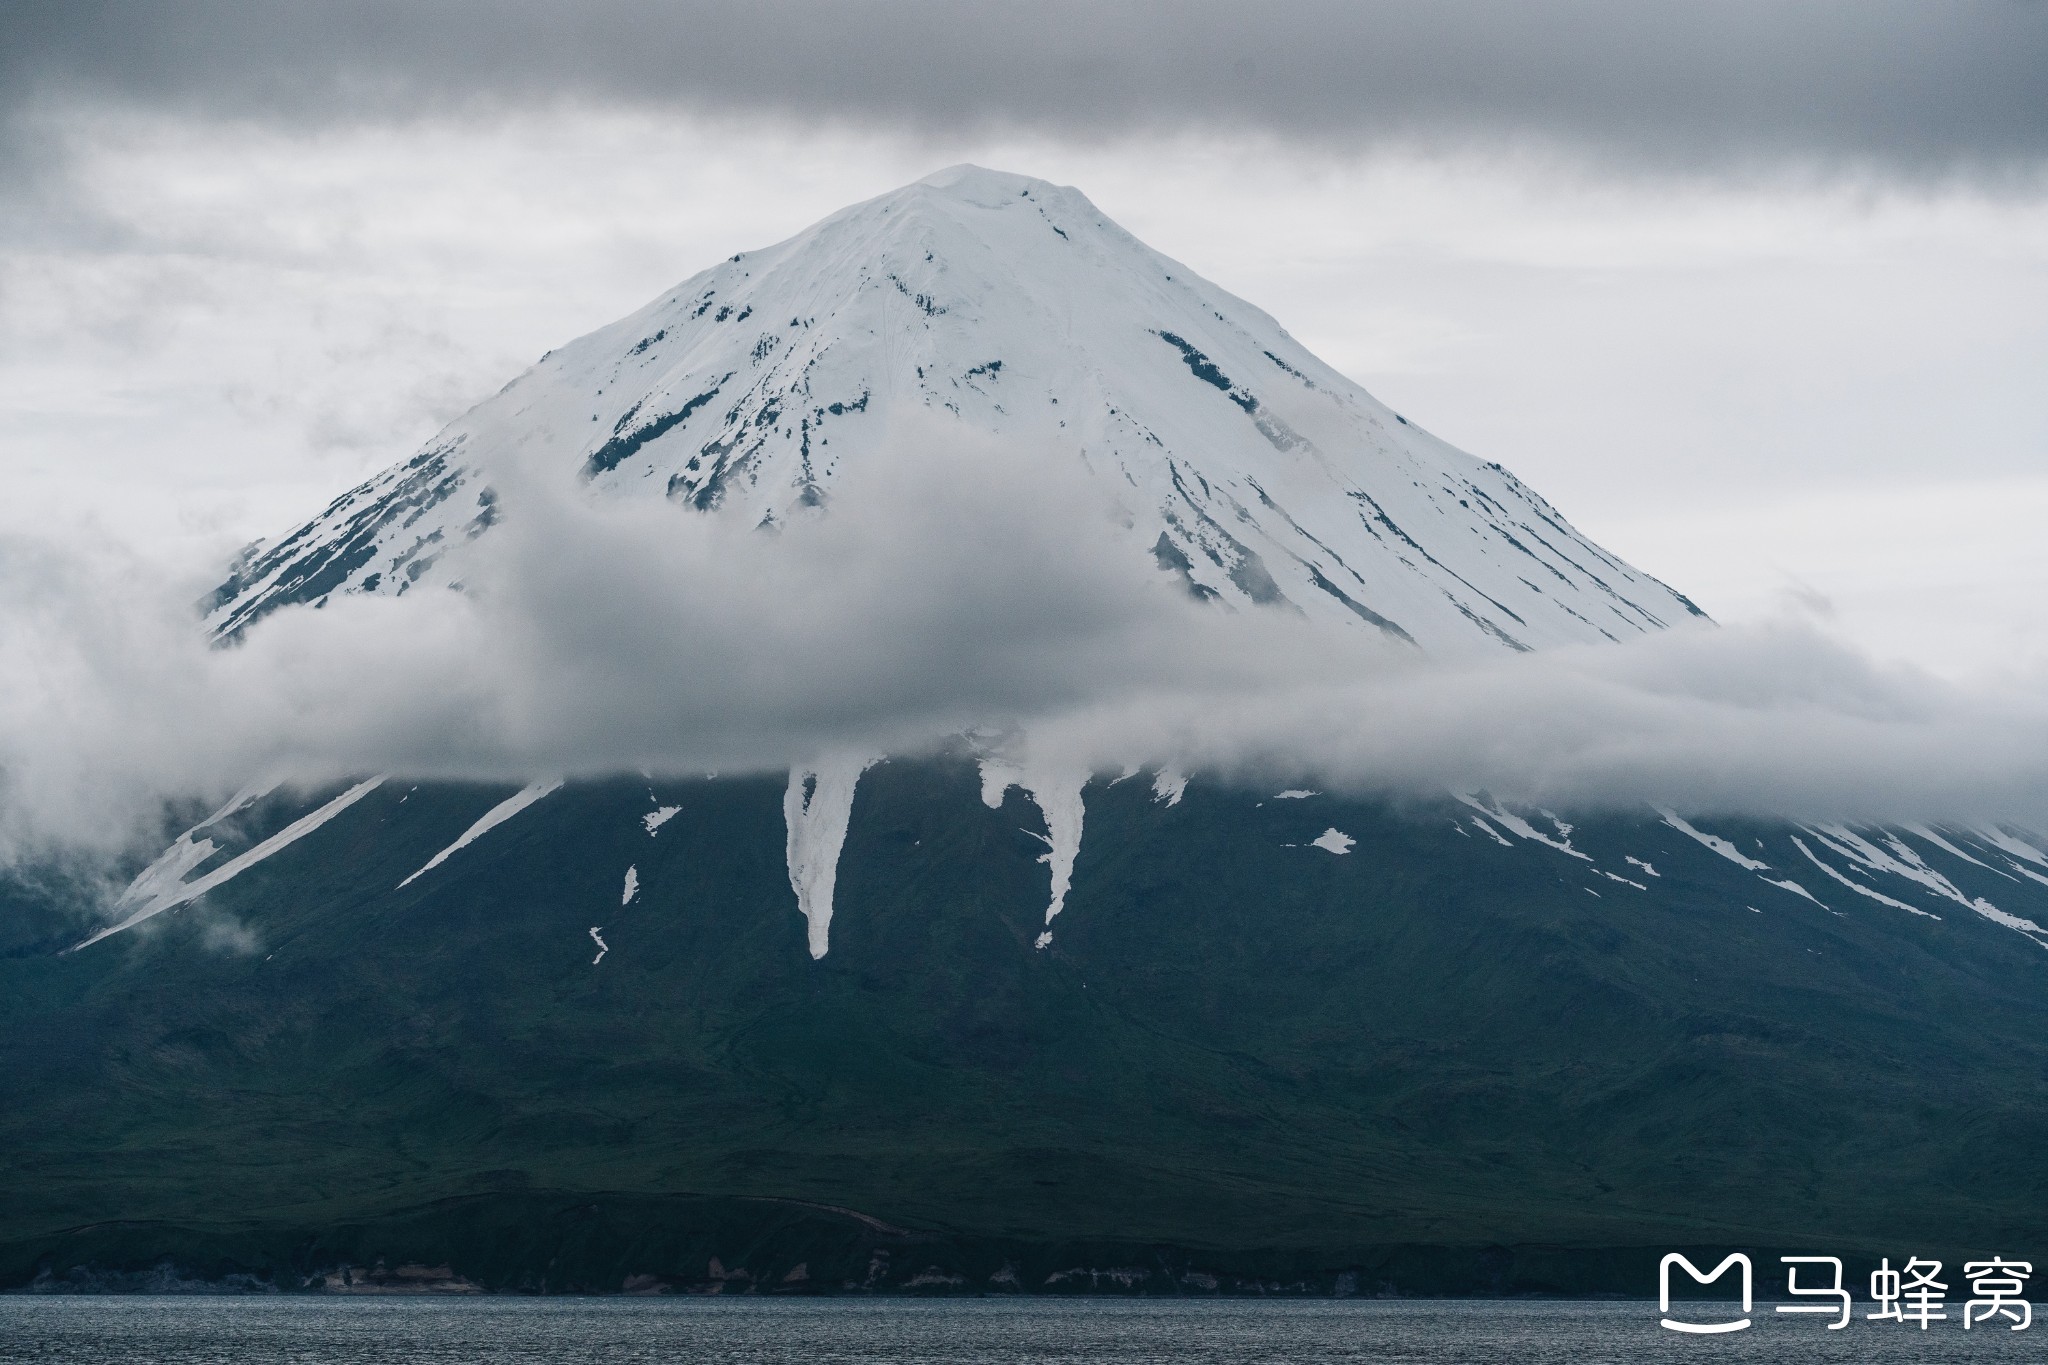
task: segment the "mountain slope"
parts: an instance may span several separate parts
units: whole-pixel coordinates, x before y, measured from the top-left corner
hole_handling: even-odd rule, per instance
[[[810,1288],[900,1287],[936,1265],[936,1287],[1070,1289],[1069,1271],[1104,1289],[1393,1281],[1403,1288],[1598,1288],[1644,1292],[1663,1249],[1718,1244],[1837,1254],[2023,1254],[2047,1235],[2048,1059],[2038,938],[1973,906],[2048,924],[2040,847],[2000,830],[1890,832],[1611,815],[1570,826],[1478,798],[1412,806],[1098,777],[1081,792],[1090,820],[1054,946],[1034,952],[1048,893],[1043,820],[1013,792],[989,807],[971,760],[879,764],[860,780],[840,858],[832,953],[813,961],[786,869],[784,783],[755,778],[569,783],[462,841],[518,789],[385,782],[209,893],[76,953],[58,923],[1,951],[0,1282],[84,1264],[315,1274],[343,1262],[440,1265],[494,1286],[772,1288],[806,1264]],[[342,791],[263,797],[208,828],[227,861],[330,805]]]
[[[1409,424],[1302,348],[1269,317],[1139,243],[1071,188],[960,166],[835,215],[782,244],[719,263],[631,316],[558,349],[401,464],[362,485],[277,543],[253,547],[220,592],[208,624],[230,636],[279,606],[345,592],[398,593],[461,581],[463,548],[501,515],[495,481],[512,461],[617,497],[666,497],[681,509],[774,526],[830,506],[834,490],[918,414],[952,415],[968,431],[1033,444],[1049,459],[1079,458],[1126,514],[1134,544],[1199,596],[1292,608],[1343,626],[1376,630],[1434,651],[1626,638],[1699,614],[1687,600],[1594,545],[1502,467],[1480,463]]]

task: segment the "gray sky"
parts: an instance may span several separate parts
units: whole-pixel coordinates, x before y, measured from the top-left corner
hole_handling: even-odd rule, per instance
[[[1450,5],[1382,0],[1146,1],[770,0],[717,4],[670,0],[356,0],[343,6],[299,0],[66,0],[5,8],[5,88],[18,100],[70,93],[185,111],[314,122],[566,97],[594,103],[851,119],[909,131],[1032,128],[1070,137],[1168,129],[1260,130],[1339,145],[1399,133],[1441,144],[1469,137],[1562,137],[1653,169],[1784,157],[1870,163],[1896,173],[1990,172],[2035,164],[2048,144],[2048,15],[2035,0],[1720,0],[1706,5],[1642,4],[1635,0],[1466,0]]]
[[[1962,674],[2048,664],[2048,400],[2048,4],[1950,3],[981,4],[843,2],[830,4],[0,4],[0,464],[10,489],[0,526],[50,532],[84,515],[198,583],[238,543],[286,527],[568,338],[625,312],[706,264],[956,160],[973,160],[1077,185],[1136,234],[1278,316],[1299,338],[1423,425],[1522,474],[1597,538],[1734,621],[1799,609],[1876,651]]]

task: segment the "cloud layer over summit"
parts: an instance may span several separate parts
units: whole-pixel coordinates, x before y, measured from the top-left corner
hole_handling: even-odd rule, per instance
[[[273,613],[232,649],[208,648],[187,605],[194,585],[153,582],[148,565],[14,538],[0,543],[0,850],[13,857],[64,844],[116,848],[150,826],[165,798],[220,795],[261,776],[319,782],[379,770],[421,779],[773,770],[835,752],[919,754],[974,730],[1021,762],[1105,770],[1166,763],[1221,779],[1405,795],[1474,789],[1571,810],[1656,801],[1691,810],[1873,820],[2003,819],[2038,825],[2048,813],[2048,710],[2039,689],[1967,690],[1870,661],[1808,626],[1678,629],[1631,644],[1429,661],[1366,630],[1334,637],[1277,608],[1236,611],[1196,603],[1117,532],[1107,507],[1053,455],[959,440],[935,427],[850,482],[829,513],[768,534],[656,504],[599,503],[547,480],[508,491],[506,522],[479,547],[465,591],[350,598]]]
[[[217,0],[175,4],[84,0],[0,9],[0,88],[11,101],[72,97],[313,122],[556,100],[843,119],[917,131],[996,125],[1085,134],[1250,129],[1335,143],[1554,140],[1637,166],[1691,168],[1783,161],[1918,175],[2039,169],[2048,137],[2048,6],[2018,1],[1730,0],[1711,5],[1647,5],[1621,0],[1478,0],[1449,6],[1386,0],[1283,0],[1254,6],[1201,0],[1003,5],[932,0],[770,0],[748,5],[611,0],[568,6],[524,0],[370,0],[345,6]]]

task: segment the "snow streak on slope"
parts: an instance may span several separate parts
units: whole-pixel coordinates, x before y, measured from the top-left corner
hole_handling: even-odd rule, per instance
[[[1766,883],[1800,896],[1824,908],[1829,908],[1802,885],[1790,879],[1766,877],[1761,877]]]
[[[849,827],[858,778],[877,759],[871,756],[842,754],[819,759],[812,767],[791,768],[784,803],[788,875],[801,912],[808,922],[808,948],[813,959],[821,959],[828,951],[838,860]]]
[[[1199,598],[1286,610],[1440,651],[1629,638],[1697,613],[1686,600],[1582,538],[1556,511],[1499,466],[1480,463],[1416,428],[1306,351],[1270,318],[1132,239],[1076,191],[1018,176],[961,166],[837,214],[778,246],[731,257],[629,317],[563,347],[438,435],[420,454],[359,487],[278,543],[251,550],[222,588],[209,624],[229,637],[276,606],[348,592],[395,594],[462,581],[463,546],[488,533],[500,514],[493,481],[514,460],[615,497],[666,498],[679,508],[771,527],[824,508],[907,414],[949,414],[966,428],[1080,462],[1124,509],[1133,557],[1148,559]]]
[[[1928,826],[1917,824],[1910,824],[1903,827],[1905,831],[1921,839],[1960,860],[1994,872],[1998,870],[1962,849]]]
[[[1351,836],[1331,827],[1311,842],[1311,846],[1323,849],[1335,855],[1347,855],[1356,842]]]
[[[255,802],[275,787],[267,782],[244,787],[213,813],[178,838],[131,882],[115,905],[117,910],[127,907],[143,907],[145,912],[135,915],[127,922],[134,922],[192,898],[185,877],[220,850],[212,839],[194,837]]]
[[[1591,861],[1588,855],[1572,846],[1570,840],[1571,827],[1547,812],[1542,812],[1558,830],[1556,838],[1544,834],[1523,818],[1506,809],[1501,802],[1470,793],[1455,793],[1456,799],[1489,818],[1496,824],[1521,838],[1544,845],[1575,858]]]
[[[1817,857],[1799,837],[1793,836],[1792,841],[1809,860],[1829,877],[1866,897],[1913,914],[1937,920],[1941,917],[1925,911],[1862,885]]]
[[[1805,827],[1807,834],[1841,856],[1873,873],[1889,873],[1917,883],[1939,895],[1967,907],[1973,903],[1949,879],[1927,865],[1917,854],[1894,838],[1879,835],[1885,846],[1879,847],[1842,824]]]
[[[1474,816],[1470,822],[1484,834],[1503,847],[1513,847],[1513,842],[1504,837],[1488,823],[1484,819]]]
[[[1797,895],[1825,908],[1826,904],[1801,884],[1793,880],[1769,875],[1773,870],[1769,864],[1745,855],[1730,841],[1699,829],[1669,809],[1656,807],[1658,813],[1665,823],[1727,860],[1759,875],[1759,879],[1770,885]]]
[[[1701,831],[1670,810],[1661,807],[1657,810],[1664,822],[1724,858],[1747,870],[1761,872],[1771,870],[1769,864],[1749,857],[1741,852],[1730,842],[1720,837]]]
[[[2013,871],[2028,879],[2048,885],[2048,878],[2034,867],[2048,869],[2048,856],[2024,841],[1995,826],[1985,826],[1972,832],[1977,838],[2006,855],[2008,864]]]
[[[1882,847],[1840,824],[1805,827],[1807,833],[1832,851],[1873,874],[1889,874],[1916,883],[1942,897],[1960,904],[1993,922],[2021,933],[2048,948],[2048,930],[2023,917],[2012,915],[1982,897],[1968,896],[1943,874],[1933,868],[1898,836],[1875,830]]]
[[[426,863],[398,884],[401,890],[422,875],[440,865],[455,853],[473,842],[487,832],[558,789],[563,783],[558,779],[532,783],[486,812],[457,839],[437,853]]]
[[[94,933],[74,947],[79,950],[172,908],[194,900],[248,870],[323,825],[379,786],[385,780],[381,775],[359,783],[213,871],[187,883],[183,876],[218,851],[211,838],[194,841],[191,835],[241,808],[262,793],[255,788],[246,791],[178,840],[132,883],[115,908],[132,908],[122,920]]]
[[[991,809],[1000,809],[1005,791],[1012,785],[1025,790],[1039,809],[1048,829],[1045,835],[1033,835],[1047,844],[1047,852],[1039,858],[1050,867],[1050,898],[1044,921],[1048,926],[1063,911],[1082,837],[1084,818],[1083,791],[1090,776],[1084,768],[1072,766],[1020,766],[998,758],[984,757],[980,762],[982,802]],[[1037,947],[1049,946],[1050,935],[1041,935]]]

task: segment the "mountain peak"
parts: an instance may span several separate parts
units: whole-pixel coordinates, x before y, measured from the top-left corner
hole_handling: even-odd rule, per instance
[[[1698,613],[1687,600],[1585,539],[1519,480],[1420,431],[1306,350],[1269,317],[1123,232],[1078,191],[1012,173],[961,164],[837,213],[782,243],[717,263],[628,317],[564,346],[427,444],[243,566],[223,586],[210,625],[230,636],[274,607],[344,592],[400,593],[420,584],[460,582],[463,548],[498,520],[492,471],[513,447],[538,448],[597,497],[664,497],[678,509],[772,526],[821,506],[896,436],[892,415],[924,413],[990,436],[1070,452],[1120,506],[1134,549],[1201,599],[1297,611],[1337,629],[1365,629],[1433,651],[1626,638]]]
[[[934,172],[921,178],[897,193],[901,193],[919,187],[951,192],[962,198],[973,200],[1020,197],[1033,193],[1073,192],[1031,176],[987,168],[971,163],[963,162]]]
[[[1038,206],[1079,215],[1091,221],[1102,220],[1101,212],[1077,189],[1018,173],[989,169],[969,163],[962,163],[933,173],[876,200],[871,203],[887,203],[915,198],[927,201],[935,200],[982,209],[1005,209],[1019,207],[1017,201],[1029,201]]]

